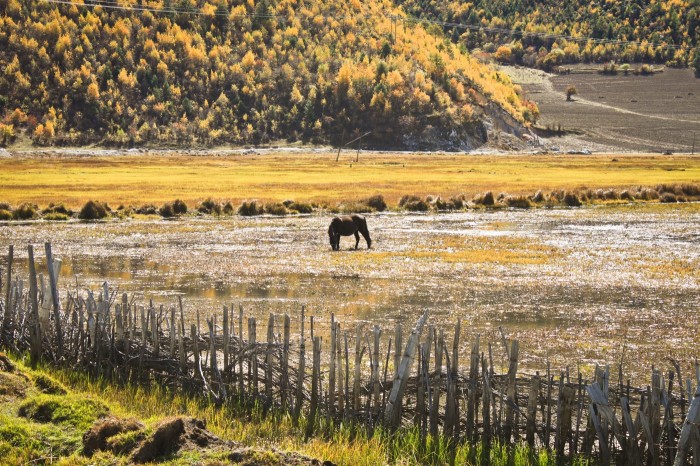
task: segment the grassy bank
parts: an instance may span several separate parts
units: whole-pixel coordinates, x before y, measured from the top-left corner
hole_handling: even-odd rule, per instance
[[[307,441],[303,436],[305,419],[296,427],[288,415],[272,412],[266,413],[258,406],[234,402],[219,407],[200,397],[171,393],[158,386],[147,387],[130,385],[120,386],[93,379],[73,370],[57,370],[46,366],[32,371],[18,358],[7,358],[0,352],[0,397],[3,401],[0,416],[0,452],[6,465],[35,464],[82,465],[95,464],[131,464],[140,444],[148,442],[165,423],[180,416],[194,417],[205,422],[207,431],[216,436],[216,440],[210,438],[206,448],[189,449],[185,446],[153,459],[160,464],[200,464],[204,465],[243,464],[251,466],[263,466],[279,464],[311,464],[364,465],[396,464],[401,465],[482,464],[522,466],[534,464],[543,465],[555,464],[553,456],[546,451],[535,452],[523,445],[507,446],[495,445],[488,451],[478,446],[461,445],[453,449],[444,441],[430,439],[422,446],[417,431],[404,431],[392,435],[378,431],[371,434],[348,425],[336,426],[322,423],[321,434]],[[97,427],[104,419],[124,421],[134,429],[108,437],[106,443],[91,453],[85,432],[97,432]],[[578,459],[576,464],[588,464]],[[317,464],[312,458],[322,459]],[[10,361],[11,367],[2,361]]]
[[[0,201],[15,205],[29,203],[45,206],[51,203],[64,203],[67,207],[78,209],[91,199],[103,201],[113,206],[153,204],[158,206],[178,198],[193,207],[209,197],[218,200],[230,200],[236,207],[245,199],[257,199],[268,204],[291,199],[310,203],[329,204],[357,201],[375,194],[382,194],[389,205],[397,205],[401,197],[407,194],[448,198],[464,194],[469,198],[486,191],[516,195],[532,194],[538,190],[625,189],[635,186],[700,182],[700,158],[687,156],[661,156],[605,155],[585,156],[541,155],[473,156],[441,154],[359,154],[359,162],[355,162],[356,152],[343,152],[336,164],[336,153],[316,154],[287,154],[199,156],[145,154],[104,157],[29,157],[0,159]]]

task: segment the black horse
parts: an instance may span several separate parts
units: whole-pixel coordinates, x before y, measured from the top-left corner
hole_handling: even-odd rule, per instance
[[[333,250],[340,250],[340,236],[349,236],[354,234],[356,241],[355,249],[358,249],[359,239],[360,241],[358,232],[362,234],[367,243],[368,248],[371,248],[371,243],[372,243],[367,226],[366,220],[362,215],[355,214],[344,216],[336,217],[332,220],[328,230],[329,239]]]

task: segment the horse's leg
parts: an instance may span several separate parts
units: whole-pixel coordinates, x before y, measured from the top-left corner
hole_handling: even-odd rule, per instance
[[[354,235],[356,239],[356,242],[355,249],[358,249],[359,241],[360,237],[358,231],[356,231],[355,230]]]
[[[368,249],[371,248],[372,241],[371,240],[368,229],[364,228],[366,229],[360,230],[360,231],[365,240],[367,244]]]

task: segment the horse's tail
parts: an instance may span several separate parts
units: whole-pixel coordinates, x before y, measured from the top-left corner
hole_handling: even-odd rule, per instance
[[[360,232],[366,240],[368,247],[372,247],[371,246],[372,241],[370,237],[366,219],[364,216],[360,218],[360,229],[359,227]]]

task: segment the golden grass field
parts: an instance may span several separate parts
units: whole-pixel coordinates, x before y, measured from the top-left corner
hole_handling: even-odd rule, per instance
[[[623,188],[641,185],[650,186],[662,183],[700,183],[700,157],[651,155],[484,155],[359,153],[359,162],[355,162],[356,152],[344,152],[336,164],[336,152],[307,154],[272,153],[261,155],[165,155],[161,153],[112,156],[27,156],[0,159],[0,201],[15,204],[29,202],[44,206],[51,202],[77,208],[91,198],[116,205],[159,204],[179,198],[191,205],[206,198],[236,201],[255,198],[264,201],[282,201],[290,198],[297,201],[327,203],[357,200],[381,193],[392,206],[405,194],[450,196],[463,193],[470,196],[488,190],[498,193],[531,194],[538,190],[589,188]]]

